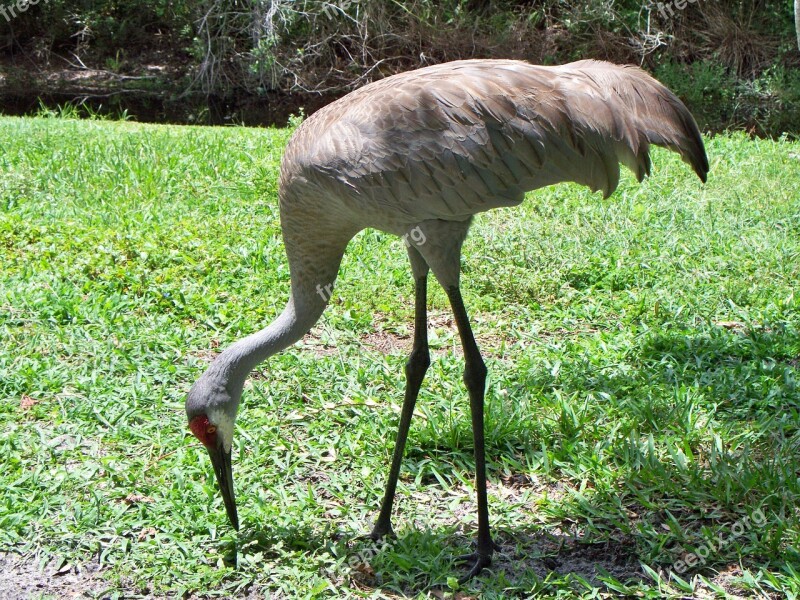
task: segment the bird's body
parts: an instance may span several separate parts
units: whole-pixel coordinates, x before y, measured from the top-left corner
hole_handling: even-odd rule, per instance
[[[474,214],[493,208],[520,204],[528,191],[563,181],[574,181],[609,195],[617,188],[620,163],[627,165],[641,180],[650,171],[649,147],[652,142],[679,152],[704,182],[708,167],[701,136],[690,113],[672,93],[640,69],[586,60],[558,67],[543,67],[510,60],[471,60],[444,64],[396,75],[360,88],[315,113],[299,127],[285,149],[279,188],[282,230],[291,273],[291,298],[278,320],[223,352],[190,391],[186,409],[194,432],[212,452],[216,444],[228,453],[226,465],[217,458],[214,463],[231,520],[239,525],[232,494],[229,459],[233,425],[244,380],[255,365],[300,338],[318,319],[326,306],[347,243],[360,229],[374,228],[405,237],[417,290],[414,348],[406,369],[408,385],[389,482],[373,537],[390,533],[391,506],[407,431],[417,394],[429,362],[426,332],[426,282],[429,268],[448,293],[464,347],[475,442],[479,516],[478,548],[469,577],[489,563],[492,551],[486,503],[483,446],[483,391],[486,371],[471,332],[459,289],[460,250]]]
[[[467,60],[410,71],[368,85],[319,110],[301,126],[286,148],[281,171],[281,187],[286,193],[298,182],[318,188],[327,199],[313,208],[351,220],[355,228],[373,227],[399,234],[420,220],[435,219],[466,221],[479,211],[519,204],[527,191],[569,179],[609,195],[617,186],[621,161],[642,178],[649,172],[648,135],[658,131],[659,126],[672,126],[651,141],[666,144],[702,166],[702,143],[689,126],[691,117],[677,98],[636,67],[615,67],[599,61],[583,61],[560,67],[540,67],[517,61],[496,60],[488,61]]]

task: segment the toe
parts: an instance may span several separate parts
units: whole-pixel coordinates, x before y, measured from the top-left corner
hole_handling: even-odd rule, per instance
[[[375,526],[369,534],[364,534],[357,539],[364,540],[379,541],[384,538],[396,539],[396,535],[390,524],[388,527],[381,527]]]
[[[473,555],[468,555],[462,558],[466,559],[467,556],[472,557],[470,561],[471,565],[468,572],[458,580],[460,584],[462,584],[468,581],[480,573],[485,568],[491,565],[492,559],[491,555],[476,553]]]

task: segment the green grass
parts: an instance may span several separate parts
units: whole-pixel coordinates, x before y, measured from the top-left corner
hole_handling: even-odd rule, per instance
[[[65,569],[99,563],[104,583],[91,594],[224,597],[253,593],[274,598],[358,597],[688,597],[795,597],[799,594],[800,340],[800,145],[731,135],[707,140],[712,174],[704,187],[673,154],[656,151],[654,176],[640,186],[628,175],[608,201],[567,184],[532,194],[523,207],[480,215],[464,249],[464,293],[489,369],[487,416],[491,521],[502,550],[490,571],[456,591],[454,556],[465,551],[476,530],[469,416],[455,334],[442,290],[431,285],[431,335],[434,357],[413,423],[399,488],[395,522],[398,541],[376,551],[355,537],[369,530],[381,498],[398,418],[414,291],[401,241],[378,231],[362,232],[349,247],[331,306],[307,341],[262,365],[246,388],[237,431],[234,471],[243,530],[237,535],[228,524],[205,452],[188,433],[183,408],[185,393],[218,349],[269,322],[285,304],[289,281],[280,235],[276,193],[279,157],[291,131],[150,126],[94,121],[1,118],[0,130],[0,238],[0,548],[29,563]],[[669,571],[690,553],[709,555],[677,578]],[[742,527],[743,519],[764,513],[758,524]]]

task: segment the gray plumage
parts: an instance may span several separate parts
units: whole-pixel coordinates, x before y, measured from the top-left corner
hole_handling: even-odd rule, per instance
[[[478,552],[468,557],[472,565],[464,580],[490,563],[493,547],[489,532],[483,442],[483,392],[486,370],[472,335],[459,290],[460,251],[473,215],[492,208],[519,204],[527,191],[564,181],[574,181],[609,196],[618,186],[620,162],[630,168],[640,181],[650,172],[649,146],[654,143],[679,153],[704,182],[709,168],[700,132],[690,113],[675,95],[639,68],[587,60],[556,67],[543,67],[512,60],[468,60],[434,66],[389,77],[361,88],[323,108],[302,123],[288,143],[282,160],[279,191],[282,230],[291,274],[291,295],[285,311],[268,327],[232,345],[218,357],[191,389],[185,406],[194,431],[209,422],[209,439],[200,435],[215,460],[214,447],[228,453],[228,463],[214,462],[228,469],[233,426],[244,381],[255,365],[301,338],[321,316],[347,244],[358,231],[370,227],[405,237],[416,286],[415,344],[406,369],[408,384],[389,482],[373,537],[391,534],[391,505],[411,415],[429,360],[426,332],[425,293],[429,268],[449,295],[465,352],[465,376],[473,416],[479,512]],[[239,526],[231,488],[226,503],[231,521]]]

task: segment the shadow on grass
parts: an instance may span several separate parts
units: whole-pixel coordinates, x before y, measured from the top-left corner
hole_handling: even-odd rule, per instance
[[[551,581],[590,589],[593,585],[613,594],[623,585],[653,584],[641,563],[666,571],[756,510],[765,513],[765,522],[717,548],[703,561],[681,575],[686,578],[738,565],[800,569],[800,556],[786,540],[799,530],[795,507],[800,499],[797,429],[800,423],[796,375],[800,338],[793,329],[778,327],[749,330],[736,326],[728,329],[716,327],[700,332],[661,332],[647,334],[626,358],[627,368],[565,364],[559,377],[536,371],[514,395],[534,394],[538,398],[576,398],[581,405],[587,396],[611,398],[612,410],[596,401],[596,417],[607,421],[565,426],[558,421],[565,416],[553,413],[548,430],[544,418],[524,424],[535,432],[533,436],[507,427],[486,440],[492,466],[522,464],[519,454],[540,455],[543,447],[565,465],[604,444],[606,477],[585,469],[580,487],[574,475],[553,470],[549,475],[574,486],[558,498],[536,507],[536,524],[528,520],[513,529],[493,529],[501,549],[488,573],[467,585],[466,590],[484,586],[512,596],[548,589]],[[331,580],[350,581],[361,589],[403,594],[450,589],[447,585],[465,572],[453,559],[469,549],[474,532],[461,533],[457,519],[451,529],[401,531],[399,538],[384,543],[342,536],[306,528],[266,529],[241,540],[243,545],[268,555],[275,543],[289,549],[327,553],[334,557]],[[404,470],[414,472],[422,463],[440,462],[440,474],[452,468],[471,473],[474,466],[468,442],[449,449],[433,437],[422,435],[422,445],[410,445]],[[515,473],[517,487],[533,486],[539,472]],[[490,491],[497,486],[497,468],[490,468]],[[436,477],[423,476],[420,480],[435,487]]]
[[[800,555],[793,544],[799,529],[796,507],[800,501],[800,432],[800,395],[797,384],[797,369],[800,362],[800,336],[796,329],[779,324],[749,329],[736,322],[695,331],[648,333],[626,358],[628,369],[581,369],[582,365],[564,366],[559,379],[542,373],[527,381],[537,396],[558,393],[561,398],[612,397],[613,412],[596,411],[599,418],[617,417],[613,427],[603,423],[604,433],[592,431],[594,423],[563,425],[564,415],[553,414],[551,430],[535,422],[537,442],[531,447],[530,437],[507,428],[508,437],[487,438],[487,453],[494,464],[520,464],[516,450],[536,455],[543,445],[565,464],[574,456],[569,452],[588,453],[603,443],[613,475],[605,479],[586,470],[587,491],[575,489],[543,511],[548,526],[494,532],[504,547],[493,567],[512,588],[556,575],[577,577],[603,588],[607,578],[633,585],[649,579],[640,562],[668,573],[690,554],[708,555],[681,573],[685,579],[698,573],[713,578],[721,572],[743,566],[791,573],[800,570]],[[418,548],[416,561],[434,566],[451,543],[437,534],[433,553],[425,556]],[[448,463],[472,470],[470,454],[462,447],[457,460],[449,458]],[[741,527],[757,511],[765,517],[757,526]],[[449,454],[429,440],[431,454]],[[449,571],[444,564],[432,572]],[[410,450],[416,457],[426,449]]]
[[[608,440],[615,476],[611,486],[599,484],[588,494],[576,490],[548,512],[555,519],[576,524],[591,545],[627,541],[631,564],[644,563],[667,571],[691,554],[709,555],[684,572],[684,578],[697,574],[715,575],[714,569],[739,565],[795,572],[800,566],[800,553],[792,547],[799,527],[796,508],[800,495],[798,451],[800,447],[800,394],[796,383],[800,341],[797,329],[780,325],[748,329],[737,322],[699,332],[649,333],[629,356],[631,368],[614,374],[574,371],[551,385],[565,396],[602,392],[613,399],[621,425]],[[547,444],[552,448],[565,441],[590,446],[599,440],[587,431],[566,431],[561,426]],[[742,526],[757,510],[766,517],[757,527]],[[629,575],[634,579],[645,575],[637,566]],[[622,581],[612,568],[602,567]],[[586,473],[591,488],[592,473]]]
[[[369,589],[402,595],[449,590],[451,583],[465,573],[467,567],[457,561],[457,557],[471,550],[471,539],[463,534],[444,530],[407,530],[398,537],[375,542],[363,539],[337,540],[316,536],[309,538],[309,544],[340,559],[338,566],[328,573],[332,580],[349,580],[362,590]],[[593,541],[590,537],[551,533],[533,528],[521,528],[513,530],[499,529],[493,533],[500,549],[495,553],[493,565],[478,578],[465,585],[466,590],[500,579],[505,592],[516,589],[521,592],[532,589],[552,576],[580,579],[602,586],[601,578],[608,575],[620,581],[644,579],[636,555],[634,542],[630,539],[621,540]],[[269,546],[263,546],[262,551],[269,552]],[[290,538],[283,543],[292,543]]]

